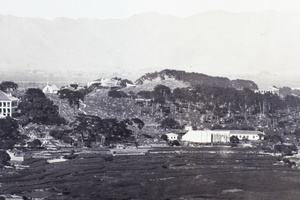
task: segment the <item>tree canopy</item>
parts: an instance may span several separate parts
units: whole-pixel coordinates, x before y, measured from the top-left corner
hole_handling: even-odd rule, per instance
[[[31,122],[43,124],[64,124],[66,120],[59,116],[58,106],[54,105],[53,101],[49,100],[45,95],[40,89],[33,88],[29,88],[25,93],[21,99],[19,106],[21,110],[21,114],[26,117],[26,121],[27,123]]]
[[[19,126],[17,122],[17,121],[10,117],[5,117],[7,118],[0,119],[0,149],[5,149],[3,150],[10,149],[14,146],[13,145],[21,142],[23,138],[23,136],[19,134],[18,128]]]
[[[10,157],[6,152],[7,151],[0,150],[0,167],[2,167],[6,165],[9,165]]]
[[[59,90],[58,93],[60,99],[66,99],[68,102],[70,106],[74,108],[74,112],[75,112],[75,108],[77,108],[77,110],[80,106],[80,101],[84,101],[85,95],[86,94],[85,91],[79,90],[61,89],[63,90]]]
[[[120,121],[116,119],[108,118],[110,119],[102,119],[98,116],[86,115],[81,114],[76,117],[76,119],[74,123],[74,131],[81,136],[82,141],[84,141],[87,146],[91,144],[91,142],[100,141],[102,136],[105,136],[106,140],[105,138],[106,143],[120,141],[132,137],[133,132],[127,127],[130,124],[137,123],[140,127],[144,124],[142,122],[136,119],[133,120],[127,119]]]
[[[162,120],[161,124],[161,128],[166,129],[176,129],[180,128],[180,125],[179,124],[175,119],[171,118],[167,118],[163,120]]]
[[[15,83],[11,81],[4,81],[0,83],[0,90],[2,90],[2,91],[7,93],[9,90],[16,90],[18,88],[18,84]]]
[[[114,90],[110,90],[108,93],[108,97],[109,96],[113,98],[126,98],[127,96],[127,94],[125,92],[121,91]]]
[[[161,104],[165,103],[165,101],[167,98],[170,93],[171,95],[171,89],[168,87],[164,85],[158,84],[160,85],[155,86],[153,93],[154,97],[154,101]]]

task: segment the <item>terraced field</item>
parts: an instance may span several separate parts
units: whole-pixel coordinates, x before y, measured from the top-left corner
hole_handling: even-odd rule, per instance
[[[283,165],[274,165],[278,158],[268,155],[260,154],[252,150],[215,147],[208,148],[162,148],[150,150],[146,155],[134,156],[113,156],[94,154],[82,155],[73,160],[59,163],[46,163],[45,160],[37,159],[29,162],[30,168],[10,174],[3,172],[0,182],[0,194],[16,194],[22,196],[51,199],[176,199],[300,199],[300,172]]]

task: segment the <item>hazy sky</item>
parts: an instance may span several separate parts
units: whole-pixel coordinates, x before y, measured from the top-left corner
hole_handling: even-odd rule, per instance
[[[272,73],[277,84],[281,80],[281,85],[291,81],[291,74],[296,77],[297,84],[292,83],[287,85],[293,85],[300,86],[300,82],[296,76],[300,62],[298,54],[300,48],[298,39],[300,19],[297,13],[289,14],[293,12],[300,12],[300,0],[0,0],[0,15],[10,15],[22,17],[43,18],[52,20],[58,17],[64,17],[76,19],[81,18],[112,19],[127,18],[136,15],[149,12],[154,12],[162,14],[168,14],[180,17],[186,17],[214,10],[214,11],[247,12],[258,12],[270,10],[288,14],[277,16],[279,21],[270,25],[268,21],[263,21],[259,20],[253,25],[257,28],[258,34],[251,29],[245,32],[241,32],[240,36],[247,35],[258,36],[254,38],[256,42],[252,47],[252,41],[242,40],[236,46],[228,45],[226,41],[220,40],[220,48],[212,49],[211,52],[207,51],[203,51],[205,56],[199,65],[199,56],[191,57],[188,61],[193,62],[193,58],[195,63],[183,63],[182,67],[187,70],[187,66],[201,67],[211,71],[202,71],[211,75],[225,76],[229,75],[251,75],[247,72],[251,71],[252,76],[259,73],[265,83],[265,77],[270,78]],[[24,51],[24,57],[33,60],[29,62],[24,59],[17,64],[23,68],[39,60],[45,60],[44,57],[38,58],[26,56],[29,51]],[[147,67],[165,66],[161,61],[165,59],[163,53],[162,56],[156,60],[158,64],[152,65],[145,61]],[[0,68],[7,68],[6,64],[9,59],[5,53],[2,56],[2,66],[0,61]],[[176,60],[184,62],[178,58],[176,52],[169,51],[171,57],[168,61]],[[126,60],[133,61],[138,60],[139,51],[136,55],[126,56]],[[7,52],[6,48],[11,46],[11,42],[6,46],[1,44],[0,51]],[[11,39],[11,33],[4,33],[3,40]],[[227,30],[229,37],[231,32],[220,23],[220,30]],[[215,34],[218,35],[217,39],[223,38],[222,31],[220,31]],[[120,66],[125,63],[117,63],[119,59],[115,59],[115,65]],[[51,44],[42,47],[47,50],[51,49]],[[215,61],[220,61],[222,65],[213,65]],[[277,48],[280,43],[285,50]],[[31,44],[40,44],[38,39]],[[204,59],[208,59],[207,63],[201,64]],[[281,27],[285,27],[283,31],[277,30]],[[27,30],[28,26],[24,25],[26,29],[22,26],[23,30]],[[245,59],[250,56],[253,55],[253,59]],[[186,54],[193,50],[187,49]],[[16,59],[10,60],[14,64]],[[212,64],[214,68],[208,68]],[[239,55],[245,53],[244,57]],[[269,12],[264,12],[267,16]],[[242,26],[238,30],[243,30]],[[213,39],[211,44],[215,44]],[[221,55],[220,52],[226,52]],[[236,65],[241,66],[235,68]]]
[[[300,10],[300,0],[0,0],[0,14],[27,17],[31,17],[53,19],[57,17],[80,18],[96,18],[100,19],[115,18],[126,18],[136,14],[139,14],[147,12],[157,12],[163,14],[169,14],[177,16],[184,17],[203,12],[213,10],[224,10],[236,12],[255,12],[265,10],[273,10],[281,12],[292,12]]]

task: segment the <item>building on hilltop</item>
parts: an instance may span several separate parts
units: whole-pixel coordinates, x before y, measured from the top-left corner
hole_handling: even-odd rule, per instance
[[[269,86],[269,87],[265,89],[260,89],[255,91],[258,93],[264,94],[270,92],[268,93],[277,94],[279,97],[279,89],[278,88],[273,86]]]
[[[100,79],[95,80],[88,83],[87,86],[89,87],[94,84],[98,84],[102,87],[107,88],[121,88],[120,81],[115,79],[104,78],[100,78]]]
[[[14,113],[16,113],[18,111],[18,107],[19,99],[15,97],[14,98],[11,94],[7,94],[1,91],[0,92],[0,117],[4,117],[8,116],[12,117]]]
[[[60,90],[59,89],[56,85],[51,85],[47,83],[47,84],[43,89],[42,91],[46,94],[58,94],[56,93]]]

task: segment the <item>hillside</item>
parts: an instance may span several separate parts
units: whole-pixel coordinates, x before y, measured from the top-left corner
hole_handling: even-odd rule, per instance
[[[162,80],[158,78],[150,81],[145,81],[144,84],[139,84],[134,87],[124,88],[121,90],[127,93],[131,91],[135,93],[137,93],[141,91],[153,91],[155,86],[160,85],[164,85],[168,87],[172,90],[173,90],[176,88],[183,88],[190,87],[190,85],[188,82],[184,82],[179,80],[171,79],[165,80],[167,79]]]
[[[235,80],[231,80],[227,78],[223,77],[218,77],[210,76],[200,73],[195,73],[193,72],[191,73],[183,71],[166,69],[159,72],[149,73],[148,73],[144,75],[135,81],[135,84],[140,85],[145,85],[146,88],[148,84],[149,85],[154,84],[157,82],[161,81],[161,85],[163,82],[167,83],[170,81],[175,81],[180,82],[184,84],[192,86],[201,85],[212,86],[225,87],[229,87],[237,89],[250,88],[248,89],[254,90],[258,89],[258,87],[253,81],[247,80],[243,80],[239,79]]]

